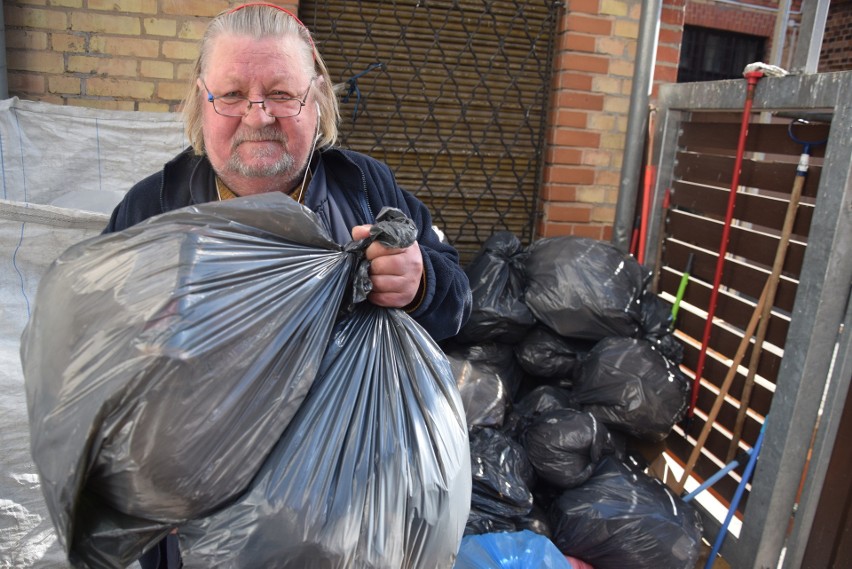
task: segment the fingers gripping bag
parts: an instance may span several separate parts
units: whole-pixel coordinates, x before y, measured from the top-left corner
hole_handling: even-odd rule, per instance
[[[460,543],[471,504],[471,476],[466,419],[448,360],[426,332],[404,312],[362,303],[336,327],[311,391],[248,490],[240,499],[209,517],[180,526],[185,567],[329,569],[360,568],[452,568]]]
[[[329,238],[313,214],[284,195],[268,195],[195,206],[158,216],[121,232],[95,237],[71,247],[53,263],[40,282],[33,312],[22,337],[21,354],[28,404],[32,453],[53,524],[72,564],[93,567],[127,565],[178,523],[216,510],[244,491],[298,409],[315,378],[357,258]]]

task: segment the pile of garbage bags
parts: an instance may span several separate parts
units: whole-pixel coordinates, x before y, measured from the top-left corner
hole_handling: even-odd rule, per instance
[[[329,568],[452,567],[469,515],[472,474],[465,412],[449,360],[424,329],[401,310],[380,308],[363,301],[370,287],[363,252],[374,238],[397,248],[413,243],[417,228],[397,210],[383,211],[369,238],[340,248],[324,231],[313,213],[278,193],[189,207],[159,216],[121,232],[94,237],[74,246],[61,255],[42,278],[21,348],[30,423],[32,452],[52,522],[73,566],[125,567],[176,527],[186,567],[268,567]]]
[[[661,445],[687,409],[691,383],[679,368],[683,348],[672,333],[671,306],[648,289],[650,274],[633,258],[605,242],[573,236],[540,239],[525,248],[512,232],[503,231],[493,234],[465,269],[471,283],[474,304],[471,318],[457,336],[441,343],[450,361],[465,408],[470,442],[473,485],[471,508],[465,536],[512,537],[515,541],[531,533],[548,539],[561,553],[599,569],[646,568],[693,569],[700,553],[702,525],[697,510],[645,472],[650,460],[644,448]],[[467,564],[463,567],[513,567],[500,564],[484,565]]]

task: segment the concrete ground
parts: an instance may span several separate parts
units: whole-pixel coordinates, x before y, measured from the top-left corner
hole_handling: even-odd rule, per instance
[[[712,548],[711,545],[705,543],[698,561],[695,566],[695,569],[704,569],[709,555]],[[729,569],[732,567],[722,558],[718,556],[712,566],[712,569]]]

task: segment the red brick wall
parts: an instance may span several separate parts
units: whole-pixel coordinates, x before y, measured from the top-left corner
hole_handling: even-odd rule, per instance
[[[541,220],[537,231],[539,236],[578,235],[610,240],[619,187],[642,2],[627,0],[568,0],[558,33],[551,105],[551,123],[545,160]],[[660,37],[654,74],[654,84],[676,80],[685,0],[665,0],[661,14]]]
[[[712,0],[689,0],[685,17],[685,24],[763,37],[767,39],[764,61],[768,60],[771,52],[779,4],[779,0],[737,0],[726,4]],[[794,0],[790,7],[789,20],[793,23],[788,28],[784,52],[781,58],[781,67],[789,59],[795,39],[797,27],[800,20],[801,0]]]
[[[852,2],[835,0],[830,4],[828,17],[820,55],[819,72],[839,71],[852,69]]]
[[[692,0],[687,7],[685,19],[686,24],[772,38],[776,17],[775,11],[770,11],[751,9],[742,6],[711,3],[701,3]],[[753,2],[758,5],[766,3],[760,2]]]

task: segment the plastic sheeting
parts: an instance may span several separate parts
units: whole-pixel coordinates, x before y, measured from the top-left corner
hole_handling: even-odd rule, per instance
[[[52,569],[68,567],[49,518],[30,451],[28,421],[19,352],[21,334],[28,319],[40,277],[52,261],[69,246],[101,232],[107,221],[107,215],[132,184],[153,172],[186,146],[181,120],[176,114],[94,110],[13,99],[0,101],[0,168],[2,172],[2,194],[0,198],[0,316],[4,322],[0,329],[0,503],[0,567]]]

